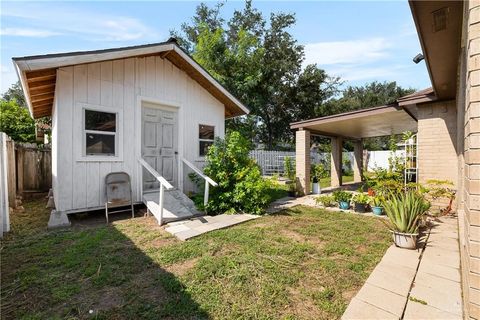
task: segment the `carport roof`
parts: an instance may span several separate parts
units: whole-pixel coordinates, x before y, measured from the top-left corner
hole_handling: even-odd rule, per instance
[[[311,131],[314,134],[333,137],[341,137],[349,139],[357,139],[373,137],[386,136],[393,134],[399,134],[405,131],[417,131],[417,120],[412,112],[396,103],[388,105],[364,109],[313,119],[291,123],[291,129],[302,129]]]

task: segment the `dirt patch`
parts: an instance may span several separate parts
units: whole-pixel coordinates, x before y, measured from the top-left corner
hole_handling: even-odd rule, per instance
[[[351,289],[353,290],[349,290],[342,292],[342,297],[347,301],[349,301],[354,297],[358,290],[356,289]]]
[[[280,232],[280,234],[295,241],[303,243],[306,242],[307,239],[302,235],[292,230],[286,229],[282,229]]]
[[[301,287],[289,288],[289,304],[284,307],[287,312],[283,313],[281,319],[292,315],[296,318],[303,319],[323,319],[328,318],[328,315],[316,306],[312,298],[304,294],[301,293],[308,288]]]
[[[178,276],[184,275],[185,274],[190,270],[195,267],[196,263],[198,262],[199,258],[194,258],[192,259],[186,260],[179,263],[173,264],[165,268],[167,272],[170,272]]]

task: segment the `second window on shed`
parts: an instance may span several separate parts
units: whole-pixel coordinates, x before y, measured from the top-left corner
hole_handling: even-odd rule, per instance
[[[199,127],[199,155],[203,157],[207,154],[209,146],[213,145],[214,139],[214,126],[204,125],[200,124]]]
[[[103,112],[84,109],[85,149],[86,156],[91,155],[116,156],[117,113]]]

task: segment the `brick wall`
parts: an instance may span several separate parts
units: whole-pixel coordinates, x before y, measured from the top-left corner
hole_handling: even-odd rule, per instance
[[[465,310],[467,317],[474,319],[480,319],[480,1],[470,1],[466,7],[464,18],[464,31],[462,43],[463,50],[457,99],[459,116],[464,119],[459,119],[460,124],[463,124],[462,131],[464,157],[459,159],[459,163],[463,166],[463,171],[458,171],[464,175],[459,180],[461,195],[461,200],[459,214],[459,222],[461,241],[463,288],[465,303]]]
[[[297,130],[296,133],[296,164],[297,192],[302,195],[309,194],[310,190],[310,132],[307,130]]]
[[[418,152],[419,182],[424,183],[429,180],[448,180],[452,182],[456,185],[458,172],[457,167],[457,152],[456,148],[457,134],[457,115],[455,101],[448,101],[418,105]]]

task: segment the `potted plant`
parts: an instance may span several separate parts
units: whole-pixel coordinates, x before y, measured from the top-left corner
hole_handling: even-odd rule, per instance
[[[419,223],[430,207],[430,203],[420,194],[413,190],[409,190],[404,193],[400,193],[393,195],[389,200],[384,203],[384,208],[389,220],[387,224],[393,234],[393,238],[396,246],[403,248],[412,249],[416,248],[419,227]]]
[[[315,200],[317,204],[320,204],[326,207],[332,207],[336,204],[334,196],[330,195],[324,195],[316,198],[316,200]]]
[[[371,199],[370,200],[371,197],[369,195],[362,192],[355,194],[352,199],[352,200],[354,203],[354,207],[355,211],[361,213],[365,213],[366,211],[366,207],[369,203]]]
[[[372,211],[374,215],[383,215],[383,204],[385,200],[383,196],[381,195],[376,195],[371,198],[371,203]]]
[[[321,194],[321,190],[320,181],[323,171],[324,173],[324,168],[322,164],[312,164],[311,166],[312,186],[312,193],[315,194]]]
[[[348,210],[350,207],[350,201],[352,197],[352,194],[349,192],[342,190],[337,190],[333,192],[333,196],[335,200],[339,205],[339,208],[343,210]]]

